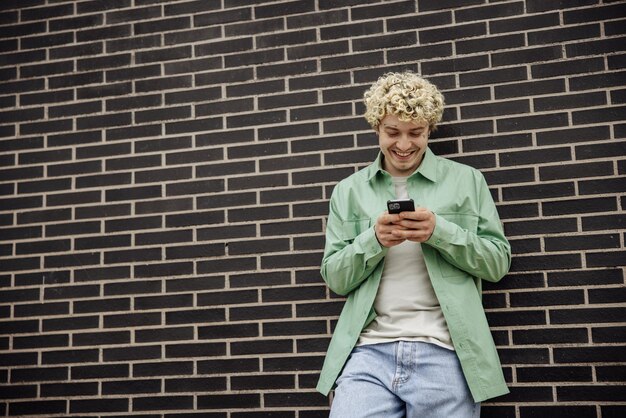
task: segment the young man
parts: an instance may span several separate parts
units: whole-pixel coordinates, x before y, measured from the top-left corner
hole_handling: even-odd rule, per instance
[[[428,148],[428,137],[442,117],[444,98],[434,85],[413,73],[386,73],[365,94],[366,118],[379,137],[380,152],[373,164],[338,183],[331,197],[321,274],[331,290],[347,299],[331,341],[317,388],[325,396],[336,386],[330,417],[335,418],[480,417],[480,401],[508,393],[502,370],[481,302],[481,280],[498,281],[509,271],[511,254],[493,200],[483,176],[478,170],[434,155]],[[395,214],[388,214],[386,201],[399,198],[413,198],[416,209]]]

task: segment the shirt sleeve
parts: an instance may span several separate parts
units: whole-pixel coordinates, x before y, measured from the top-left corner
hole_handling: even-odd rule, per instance
[[[476,231],[466,229],[436,214],[436,225],[432,235],[426,243],[436,249],[447,262],[471,275],[488,281],[497,282],[508,272],[511,262],[511,250],[510,245],[505,236],[496,207],[486,182],[482,174],[478,173],[476,180],[478,219]]]
[[[344,296],[350,293],[369,277],[376,267],[383,259],[387,251],[378,241],[375,234],[374,227],[369,225],[369,219],[363,220],[352,220],[342,217],[340,208],[345,207],[344,197],[338,193],[336,188],[331,198],[330,207],[326,230],[326,242],[321,269],[321,275],[331,290],[340,295]]]

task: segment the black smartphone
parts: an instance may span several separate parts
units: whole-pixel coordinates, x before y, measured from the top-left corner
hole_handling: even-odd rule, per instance
[[[401,212],[410,211],[415,211],[415,208],[413,199],[395,199],[393,200],[388,200],[387,203],[388,212],[391,214],[397,214]]]

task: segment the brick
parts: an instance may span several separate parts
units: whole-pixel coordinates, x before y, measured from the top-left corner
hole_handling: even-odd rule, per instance
[[[584,217],[582,221],[583,231],[608,230],[623,229],[624,224],[626,221],[626,216],[622,215],[600,215],[602,216],[588,217]]]
[[[295,380],[294,376],[284,375],[269,375],[267,376],[248,376],[234,377],[232,383],[233,388],[237,390],[272,389],[295,389]]]
[[[236,395],[224,394],[222,395],[206,395],[198,396],[197,403],[199,409],[212,409],[235,408],[256,408],[260,407],[260,394],[240,394]]]
[[[168,379],[165,380],[165,392],[169,393],[182,392],[197,392],[213,391],[222,391],[226,390],[226,378],[222,377],[204,378],[190,378]]]
[[[284,239],[270,240],[265,239],[254,241],[236,242],[228,245],[228,253],[233,255],[254,254],[274,252],[289,251],[289,241]]]
[[[324,396],[316,392],[311,392],[307,393],[277,393],[269,394],[265,397],[267,405],[271,407],[277,407],[285,405],[288,405],[292,407],[296,407],[305,405],[322,406],[327,406],[328,400]]]
[[[257,272],[259,273],[231,275],[231,286],[236,288],[247,287],[255,287],[279,285],[285,285],[291,283],[290,275],[285,273],[278,272],[274,273],[267,273]]]
[[[622,120],[626,112],[626,107],[622,106],[623,107],[608,107],[602,110],[582,110],[573,112],[573,121],[575,125],[603,122],[609,122]]]
[[[212,277],[200,277],[188,279],[171,279],[166,282],[166,287],[168,292],[186,291],[193,290],[218,289],[224,288],[224,276],[216,276]],[[186,274],[191,274],[187,272]]]
[[[88,349],[83,349],[81,350],[70,350],[48,351],[42,355],[42,364],[56,364],[94,362],[98,360],[98,350]]]
[[[323,360],[323,356],[305,356],[295,357],[277,357],[267,358],[263,360],[264,370],[271,371],[293,371],[316,370],[320,370]]]
[[[13,349],[27,349],[49,347],[67,347],[69,344],[69,339],[68,335],[59,334],[57,335],[46,335],[34,337],[15,337],[13,343]],[[35,396],[23,396],[26,397],[37,397]]]
[[[200,132],[210,130],[215,130],[223,128],[223,122],[221,118],[198,118],[193,121],[178,122],[174,122],[166,123],[166,134],[177,134],[191,132]]]
[[[72,344],[76,346],[106,345],[112,345],[129,344],[131,339],[129,331],[115,331],[113,332],[106,332],[84,333],[74,334],[72,337]]]
[[[586,159],[599,158],[614,157],[623,155],[626,144],[622,141],[617,142],[575,146],[576,159]]]
[[[503,406],[493,406],[485,403],[484,408],[481,404],[481,416],[483,413],[486,418],[493,418],[497,417],[504,418],[511,418],[516,417],[516,412],[513,407]]]
[[[513,331],[513,342],[520,345],[531,344],[558,344],[577,343],[581,344],[589,342],[586,328],[560,328],[558,329],[535,329],[519,330]],[[562,379],[563,376],[571,374],[557,368],[550,370],[556,375],[562,378],[551,380],[547,375],[545,380],[553,381],[570,380],[568,379]],[[533,372],[540,373],[539,369],[530,369],[526,372],[528,379],[533,376]],[[588,376],[585,380],[590,380],[591,377],[589,368],[583,375]],[[522,370],[518,369],[518,380],[521,371]],[[573,371],[583,371],[577,369]],[[519,379],[522,381],[529,381],[527,380]]]
[[[606,87],[619,86],[623,84],[624,72],[609,72],[607,73],[598,74],[576,77],[572,77],[570,81],[570,87],[572,91],[576,91]]]
[[[22,382],[41,381],[43,382],[48,381],[52,381],[67,380],[69,373],[68,374],[69,367],[38,367],[36,368],[25,368],[15,369],[12,371],[11,380],[12,383]]]
[[[224,215],[223,211],[207,211],[203,212],[197,212],[192,215],[188,214],[177,215],[166,215],[166,226],[171,227],[184,227],[194,225],[200,225],[218,223],[222,223],[224,220]]]
[[[546,1],[534,0],[530,0],[527,6],[528,11],[533,13],[542,12],[553,10],[565,9],[575,7],[581,7],[585,5],[595,4],[596,2],[592,0],[584,0],[580,1],[568,0],[562,1],[552,0]]]
[[[577,305],[584,304],[584,292],[576,290],[557,290],[559,291],[552,290],[541,292],[539,291],[514,293],[510,294],[510,303],[512,307],[546,306],[561,305]]]
[[[75,211],[77,220],[78,219],[103,218],[121,216],[126,216],[130,215],[130,204],[112,204],[108,205],[84,206],[76,209]]]
[[[518,51],[497,53],[492,55],[492,61],[494,66],[504,66],[514,64],[541,62],[558,60],[563,58],[561,47],[541,47],[539,48],[529,48]]]
[[[526,164],[532,164],[561,161],[568,161],[572,159],[570,148],[553,148],[545,149],[545,148],[539,151],[526,151],[503,153],[500,154],[500,163],[504,166],[514,166]]]
[[[540,417],[563,416],[574,416],[582,418],[593,418],[597,416],[595,406],[528,406],[520,408],[520,417],[524,418],[531,417]]]
[[[9,413],[13,415],[22,415],[35,414],[39,415],[44,414],[61,414],[66,413],[67,409],[66,405],[68,401],[62,400],[35,400],[37,401],[17,402],[12,402],[9,407]]]
[[[226,353],[226,343],[197,343],[193,344],[175,344],[166,346],[166,357],[169,358],[204,357],[219,356],[224,356]]]
[[[419,31],[419,38],[421,43],[433,43],[456,39],[474,37],[486,35],[486,25],[483,23],[473,23],[469,24],[463,24],[457,25],[451,28],[450,27],[438,29],[427,29]]]
[[[553,201],[546,201],[541,204],[545,215],[551,216],[559,214],[586,213],[600,211],[615,211],[617,207],[615,199],[609,198],[591,198],[587,199],[576,199]]]
[[[604,269],[601,271],[596,270],[586,271],[572,271],[565,273],[548,273],[548,283],[550,287],[561,286],[578,286],[596,283],[597,284],[611,284],[620,283],[622,279],[621,273],[618,270]]]
[[[69,322],[67,317],[63,317],[52,319],[43,320],[42,328],[44,332],[53,331],[72,330],[95,329],[99,328],[99,320],[98,316],[82,316],[84,317],[75,318]]]
[[[235,290],[236,291],[219,292],[201,293],[197,295],[197,302],[198,306],[215,306],[252,303],[258,302],[259,299],[256,291],[250,290],[241,291]]]
[[[570,182],[563,182],[559,183],[552,183],[524,186],[519,186],[507,187],[503,189],[503,198],[505,201],[509,201],[533,199],[546,199],[556,197],[566,197],[574,195],[574,185]]]
[[[137,330],[135,334],[136,341],[144,343],[168,341],[185,341],[193,338],[194,331],[192,327],[169,327],[165,328]]]
[[[525,67],[512,67],[512,68],[488,70],[478,71],[474,71],[462,74],[459,77],[461,87],[483,85],[494,83],[502,84],[502,83],[527,80],[527,73]]]
[[[543,44],[563,42],[574,40],[583,39],[596,38],[600,36],[600,26],[596,24],[590,25],[579,25],[553,29],[530,32],[528,36],[529,38],[529,44]]]
[[[169,295],[167,296],[160,296],[138,297],[135,300],[135,309],[138,310],[161,309],[168,309],[185,307],[189,307],[193,306],[193,295]]]
[[[257,355],[262,354],[270,354],[291,353],[293,350],[293,340],[272,339],[270,340],[258,340],[251,343],[249,342],[234,342],[230,343],[231,351],[232,355],[248,355],[253,354]]]
[[[200,360],[198,363],[198,374],[231,373],[256,372],[260,371],[260,358],[230,358],[232,359],[214,360]]]
[[[596,386],[588,385],[590,386],[575,386],[559,388],[557,391],[557,399],[560,401],[569,401],[573,399],[591,401],[618,401],[623,398],[624,392],[623,387],[610,385]]]
[[[568,324],[605,323],[622,322],[624,314],[619,308],[612,308],[581,308],[573,310],[550,310],[550,317],[551,323],[560,324]]]
[[[582,267],[582,262],[579,255],[571,254],[565,255],[554,255],[532,256],[519,256],[512,262],[511,271],[516,272],[531,271],[551,269],[576,269]]]
[[[519,402],[523,399],[534,402],[553,402],[553,396],[552,392],[548,386],[538,386],[513,386],[511,389],[511,393],[507,395],[504,399],[508,402]]]
[[[61,315],[69,313],[68,304],[61,302],[55,303],[48,303],[26,304],[16,306],[14,310],[14,317],[42,316],[47,313],[51,315]]]
[[[178,182],[166,185],[166,196],[173,196],[191,194],[212,193],[219,192],[224,190],[224,184],[223,180],[198,180],[200,181]],[[199,166],[196,170],[198,177],[206,177],[203,166]],[[208,167],[214,167],[213,165]],[[229,172],[224,174],[230,174]]]
[[[259,326],[255,323],[246,324],[246,323],[238,324],[219,325],[200,327],[198,329],[198,338],[203,339],[208,339],[212,340],[217,339],[231,339],[240,338],[259,337]]]
[[[313,335],[324,334],[326,331],[326,321],[305,321],[301,320],[297,322],[268,322],[262,324],[263,334],[265,336],[289,336],[310,334]],[[327,347],[327,343],[324,349]]]
[[[606,95],[603,93],[590,93],[588,94],[577,94],[562,96],[551,98],[540,98],[533,101],[535,109],[539,111],[564,109],[581,107],[606,105]]]
[[[129,403],[129,399],[119,398],[108,398],[106,399],[83,399],[71,400],[69,409],[71,413],[107,412],[124,412],[128,411]]]
[[[95,301],[90,300],[88,301],[75,301],[73,305],[74,307],[74,311],[78,313],[110,312],[121,311],[126,311],[130,309],[130,298],[107,298]]]
[[[522,96],[547,94],[554,93],[565,93],[565,79],[549,79],[547,80],[534,80],[530,82],[515,83],[504,85],[499,85],[494,88],[496,99],[502,99]],[[560,96],[555,96],[555,99],[545,98],[541,98],[534,99],[533,103],[544,103],[543,108],[547,107],[546,103],[556,102],[557,103],[562,103],[564,99],[557,98]]]
[[[161,325],[161,319],[159,314],[149,313],[139,313],[135,314],[124,314],[104,315],[103,322],[104,328],[116,328],[132,326],[150,326]]]
[[[617,266],[621,265],[624,255],[626,255],[626,252],[622,251],[610,251],[608,252],[602,252],[587,254],[586,256],[587,264],[591,267],[610,267]]]
[[[566,46],[566,52],[569,57],[585,56],[590,55],[595,55],[605,53],[611,53],[617,51],[624,51],[624,37],[621,38],[613,38],[594,41],[583,42],[579,42]]]
[[[349,62],[346,61],[345,57],[331,57],[329,58],[322,58],[321,63],[321,67],[323,71],[329,71],[344,70],[350,67]],[[384,61],[384,57],[382,52],[372,52],[370,53],[352,54],[352,58],[361,62],[363,66],[381,65]]]
[[[225,313],[223,309],[198,309],[194,310],[186,310],[166,312],[166,325],[174,325],[194,323],[205,322],[216,322],[223,321]]]
[[[619,248],[619,236],[615,234],[611,235],[588,235],[572,237],[557,237],[545,238],[545,243],[546,251],[584,250],[599,249],[604,249]]]
[[[98,383],[51,383],[49,384],[41,385],[41,398],[54,397],[63,397],[86,396],[94,396],[98,394]]]
[[[317,135],[319,134],[319,125],[316,123],[291,123],[285,126],[278,126],[274,127],[260,128],[258,133],[259,139],[264,141],[281,139],[286,138],[290,139],[304,136]],[[302,115],[311,114],[309,113],[323,112],[330,107],[321,107],[317,108],[309,108],[303,111]],[[276,143],[274,147],[279,148],[283,147],[283,144]],[[251,146],[245,149],[254,148]],[[347,112],[344,108],[342,112]],[[265,146],[270,147],[270,144]]]
[[[523,14],[524,10],[523,4],[520,2],[515,2],[508,4],[483,6],[467,8],[465,9],[455,10],[455,20],[458,22],[492,19],[500,17],[519,15]]]
[[[626,298],[622,289],[618,288],[603,288],[601,289],[591,290],[589,300],[590,298],[590,303],[616,303],[623,302]]]
[[[479,70],[488,67],[488,62],[489,60],[487,55],[481,55],[477,56],[456,58],[442,60],[441,58],[434,61],[426,61],[421,63],[422,72],[426,75],[453,72],[457,70],[466,71]]]
[[[567,115],[563,113],[553,113],[555,114],[536,115],[511,118],[496,120],[498,132],[509,132],[523,130],[522,128],[527,129],[556,128],[555,127],[567,126]]]
[[[539,178],[542,180],[557,180],[566,178],[579,177],[609,176],[613,174],[613,164],[605,162],[598,162],[600,163],[564,164],[556,166],[539,167]],[[597,186],[591,181],[589,185],[593,190],[597,190]]]
[[[166,247],[166,259],[196,258],[205,257],[215,257],[224,255],[224,246],[219,244],[204,244],[200,245],[194,245],[178,246]]]
[[[140,394],[153,393],[160,393],[161,381],[154,379],[138,379],[131,381],[125,380],[109,381],[102,384],[102,393],[106,395]]]
[[[592,339],[594,343],[624,342],[624,338],[620,337],[616,340],[615,337],[617,335],[623,335],[624,327],[594,327],[592,330]]]
[[[601,409],[604,417],[609,418],[614,418],[619,417],[622,413],[623,415],[625,407],[619,406],[602,406]]]

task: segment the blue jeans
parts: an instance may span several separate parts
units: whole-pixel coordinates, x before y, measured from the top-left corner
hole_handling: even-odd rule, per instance
[[[338,380],[329,418],[382,418],[478,418],[480,414],[480,403],[474,403],[455,352],[429,343],[400,341],[396,342],[359,346],[354,348]]]

